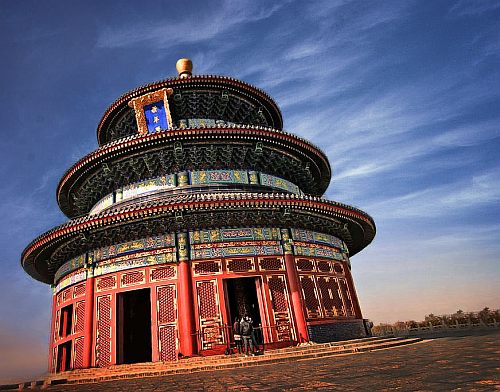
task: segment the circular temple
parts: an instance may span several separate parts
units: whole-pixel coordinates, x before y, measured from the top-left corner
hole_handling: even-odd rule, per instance
[[[356,208],[322,198],[330,182],[331,170],[328,158],[321,150],[306,140],[284,131],[281,113],[274,100],[261,90],[244,82],[229,77],[192,75],[192,63],[188,58],[177,61],[178,76],[138,88],[123,95],[109,107],[98,126],[97,136],[100,147],[84,157],[66,171],[57,188],[57,203],[70,220],[33,240],[22,253],[21,265],[33,278],[52,285],[53,303],[49,366],[51,372],[138,362],[176,361],[183,357],[217,354],[231,350],[237,318],[251,317],[259,341],[271,349],[308,341],[321,342],[367,336],[350,269],[350,257],[363,249],[373,240],[376,230],[374,221],[368,214]]]

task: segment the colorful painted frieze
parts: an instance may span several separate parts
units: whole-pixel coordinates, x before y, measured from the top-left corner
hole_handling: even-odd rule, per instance
[[[301,192],[298,186],[286,180],[270,175],[262,173],[259,173],[260,181],[261,185],[267,186],[284,190],[291,193],[300,194]]]
[[[90,214],[95,214],[109,207],[113,204],[113,194],[109,194],[102,199],[91,209]]]
[[[190,243],[195,244],[215,242],[232,241],[255,240],[280,240],[281,238],[279,229],[275,228],[240,228],[238,229],[226,229],[204,230],[190,232]]]
[[[191,185],[212,184],[226,183],[243,184],[248,184],[248,174],[246,171],[236,170],[206,170],[204,171],[196,171],[190,172]]]
[[[274,256],[283,254],[282,248],[278,245],[272,246],[247,246],[227,247],[213,248],[191,249],[191,258],[194,260],[225,257],[246,256]]]
[[[175,181],[175,174],[169,174],[171,175],[162,176],[126,186],[122,190],[123,194],[122,198],[125,200],[137,196],[151,192],[166,189],[173,188],[176,186]]]
[[[97,264],[94,269],[94,276],[98,276],[129,269],[141,267],[158,265],[163,264],[176,262],[176,254],[173,250],[168,253],[152,254],[146,256],[114,259],[110,262]]]
[[[55,288],[55,292],[57,293],[64,289],[65,288],[82,281],[86,280],[87,276],[87,271],[84,269],[77,271],[66,277],[60,281],[58,283]]]
[[[294,243],[294,251],[295,255],[299,256],[314,257],[319,257],[331,259],[339,261],[344,261],[345,257],[343,253],[334,248],[329,247],[315,244],[301,243]]]
[[[175,247],[175,234],[165,234],[157,236],[119,244],[101,248],[94,251],[94,261],[98,261],[118,256],[123,254],[137,252],[143,250],[158,249],[162,248]]]
[[[71,259],[60,267],[55,274],[54,278],[54,282],[58,281],[63,277],[76,270],[84,266],[85,265],[86,255],[84,254]]]
[[[187,124],[189,128],[196,128],[215,127],[217,122],[213,119],[187,119]]]
[[[291,228],[291,233],[293,241],[300,241],[316,243],[328,245],[344,250],[345,249],[343,241],[334,236],[308,230]]]

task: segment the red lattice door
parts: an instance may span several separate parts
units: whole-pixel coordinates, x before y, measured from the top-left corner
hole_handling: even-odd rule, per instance
[[[346,315],[349,317],[354,316],[354,312],[352,300],[346,280],[342,278],[338,278],[338,282],[342,296],[346,312]]]
[[[277,341],[286,341],[293,340],[295,336],[292,324],[290,310],[290,304],[286,284],[286,280],[284,275],[275,275],[267,277],[267,281],[270,293],[272,305],[272,311],[274,320],[274,324],[276,328],[276,335]]]
[[[83,368],[84,366],[84,337],[79,337],[74,340],[74,346],[73,363],[73,367],[74,369]]]
[[[314,276],[300,275],[300,280],[304,302],[306,309],[307,318],[310,319],[321,318],[322,316],[319,297],[315,282]]]
[[[207,281],[196,281],[197,297],[199,316],[200,340],[201,350],[210,349],[218,345],[224,344],[224,336],[222,328],[222,324],[218,291],[216,280],[211,280]]]
[[[96,366],[101,367],[105,367],[110,365],[112,360],[111,356],[112,354],[112,295],[105,295],[97,298],[97,314],[96,343]]]
[[[74,329],[73,333],[77,334],[83,332],[84,328],[85,316],[85,303],[84,301],[80,301],[75,303],[74,310],[74,314],[73,318],[74,320],[74,324],[73,322]]]
[[[345,310],[343,306],[342,300],[340,296],[339,288],[335,278],[327,276],[317,276],[316,279],[317,286],[321,297],[321,303],[325,317],[340,317],[345,316]]]
[[[174,283],[166,286],[157,287],[157,311],[158,333],[158,337],[159,357],[160,361],[174,361],[178,359],[178,348],[177,325],[177,306],[176,287]]]

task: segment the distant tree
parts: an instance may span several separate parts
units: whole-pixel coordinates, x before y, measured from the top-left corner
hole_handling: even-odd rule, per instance
[[[418,324],[415,320],[411,320],[406,322],[408,328],[415,328],[419,325]]]
[[[442,323],[442,318],[441,316],[437,316],[431,313],[427,316],[425,316],[425,322],[430,323],[435,326],[437,325],[441,325]]]
[[[479,312],[478,313],[479,319],[485,323],[489,323],[492,318],[492,313],[488,307],[485,307],[484,309]]]
[[[428,328],[430,322],[434,326],[442,325],[445,324],[449,326],[458,323],[463,325],[468,323],[479,324],[481,319],[485,323],[500,322],[500,310],[498,309],[493,311],[486,307],[478,312],[465,312],[461,309],[457,310],[454,314],[437,316],[432,313],[426,315],[423,321],[410,320],[405,322],[399,321],[392,324],[386,323],[381,323],[377,326],[373,327],[372,331],[374,335],[384,335],[391,334],[397,331],[413,328],[421,327]]]

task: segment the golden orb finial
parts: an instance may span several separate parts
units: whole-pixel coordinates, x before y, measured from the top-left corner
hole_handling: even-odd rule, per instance
[[[191,76],[192,75],[192,71],[193,65],[191,60],[187,58],[182,58],[177,61],[176,66],[176,70],[177,68],[179,78],[187,78]]]

